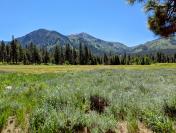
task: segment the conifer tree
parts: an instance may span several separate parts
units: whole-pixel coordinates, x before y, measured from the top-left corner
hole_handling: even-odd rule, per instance
[[[60,55],[61,58],[60,61],[60,64],[63,64],[65,61],[63,48],[61,45],[60,50],[61,54],[60,52],[61,57]]]
[[[76,65],[78,64],[78,57],[77,52],[75,48],[73,48],[73,53],[72,51],[73,55],[73,64]]]
[[[24,50],[20,44],[19,46],[19,62],[23,62],[24,58]]]
[[[16,64],[18,63],[19,51],[18,45],[19,47],[19,45],[17,40],[13,38],[15,37],[12,37],[12,39],[12,40],[10,44],[11,46],[11,59],[13,64],[17,63]]]
[[[6,60],[6,49],[4,41],[1,42],[0,51],[0,57],[2,62],[5,62]]]
[[[41,57],[38,49],[36,45],[34,45],[33,48],[33,56],[32,54],[33,59],[33,63],[38,64],[42,63],[41,62]]]
[[[80,43],[79,50],[79,63],[80,65],[84,65],[84,57],[83,50],[82,43]]]
[[[130,2],[128,3],[134,4],[136,2],[142,2],[144,3],[144,7],[145,11],[149,14],[148,21],[149,28],[157,35],[158,35],[162,36],[167,37],[176,33],[176,0],[127,0]]]
[[[44,60],[44,63],[47,64],[50,62],[50,57],[49,53],[47,49],[45,49],[44,52],[44,58],[43,56]]]
[[[176,52],[174,55],[174,61],[176,64]]]
[[[9,63],[10,63],[11,60],[10,53],[11,55],[10,51],[11,53],[10,46],[11,45],[6,45],[6,62]]]
[[[109,61],[107,56],[105,52],[104,57],[104,64],[107,65],[109,64]]]
[[[57,44],[54,49],[54,60],[55,64],[59,64],[61,59],[60,60],[61,56],[60,52],[60,48]]]
[[[89,59],[89,53],[88,48],[85,44],[84,49],[84,64],[86,64],[87,66]]]
[[[29,64],[29,62],[27,56],[26,50],[24,50],[23,53],[23,64],[25,65]]]

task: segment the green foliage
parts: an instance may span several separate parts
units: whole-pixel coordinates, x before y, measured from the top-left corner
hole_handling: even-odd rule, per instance
[[[128,121],[127,125],[128,131],[130,133],[137,133],[139,131],[138,124],[138,120],[137,122],[136,118],[131,118],[129,117],[127,121]]]
[[[57,45],[51,49],[49,50],[46,48],[41,48],[31,42],[31,43],[24,48],[19,42],[19,41],[13,38],[13,40],[9,43],[11,44],[4,45],[6,44],[2,41],[0,44],[0,61],[4,64],[19,64],[23,63],[24,65],[35,64],[44,64],[69,65],[67,64],[74,65],[95,65],[99,64],[110,65],[135,65],[133,64],[142,65],[149,65],[153,63],[172,63],[176,62],[175,57],[175,55],[171,54],[166,54],[159,52],[153,54],[147,55],[143,54],[139,55],[132,54],[132,55],[128,54],[128,56],[126,53],[121,55],[109,54],[104,53],[104,54],[103,58],[102,56],[93,55],[91,50],[88,47],[88,46],[81,43],[80,44],[79,50],[74,48],[69,43],[65,46],[61,46]],[[148,49],[148,47],[151,47],[151,49],[157,49],[155,47],[156,43],[158,48],[158,46],[157,42],[150,42],[152,43],[150,44],[155,46],[146,45],[133,48],[132,48],[134,53],[139,52],[143,52],[143,49]],[[173,45],[173,49],[175,48]]]
[[[21,127],[24,127],[26,115],[29,115],[29,121],[30,125],[29,128],[30,132],[49,132],[53,133],[60,132],[76,132],[85,128],[93,133],[106,132],[110,130],[114,131],[118,122],[122,120],[127,122],[129,132],[134,133],[138,131],[138,121],[144,122],[151,129],[156,132],[171,133],[173,132],[173,124],[175,121],[174,117],[167,114],[165,110],[172,112],[175,106],[175,94],[176,78],[176,74],[175,69],[169,68],[170,69],[165,68],[161,69],[140,69],[142,70],[135,69],[131,70],[129,69],[95,70],[84,72],[51,73],[37,74],[2,73],[0,73],[0,119],[0,128],[2,129],[9,116],[16,116],[18,123]],[[99,103],[104,99],[108,100],[108,104],[101,113],[91,109],[91,96],[97,96],[102,98],[98,98]]]
[[[169,133],[167,132],[171,133],[174,133],[173,125],[171,121],[169,120],[170,119],[162,115],[152,112],[145,112],[143,116],[143,121],[147,123],[147,124],[151,129],[157,133]]]
[[[168,37],[170,35],[174,35],[176,31],[176,26],[175,22],[176,18],[175,12],[176,14],[176,1],[174,0],[128,0],[128,2],[133,4],[137,1],[138,2],[144,2],[144,8],[146,12],[150,14],[148,18],[148,24],[150,29],[157,35],[164,36],[164,37]]]
[[[175,97],[166,101],[165,102],[163,109],[164,110],[164,114],[168,116],[173,119],[175,119],[176,117],[176,98]]]

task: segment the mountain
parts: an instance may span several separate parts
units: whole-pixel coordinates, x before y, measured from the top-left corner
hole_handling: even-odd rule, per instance
[[[102,55],[105,53],[110,54],[108,53],[115,54],[122,54],[126,53],[133,54],[143,54],[156,53],[156,51],[159,51],[167,53],[176,53],[176,36],[170,37],[166,39],[167,38],[162,38],[155,40],[147,42],[144,44],[138,45],[134,47],[129,47],[121,43],[117,42],[111,42],[102,40],[83,32],[83,33],[68,35],[69,36],[63,35],[55,31],[51,31],[44,29],[40,29],[32,32],[22,37],[17,38],[23,46],[27,45],[32,42],[40,47],[44,47],[51,48],[55,46],[56,44],[61,45],[70,44],[72,47],[79,48],[79,44],[82,43],[82,44],[87,46],[95,55]]]
[[[79,33],[81,34],[77,34],[68,36],[69,40],[72,42],[73,46],[77,47],[78,48],[80,43],[82,43],[90,48],[93,53],[97,53],[103,55],[101,54],[107,53],[118,54],[116,53],[121,54],[122,54],[130,49],[125,45],[121,43],[115,42],[110,42],[99,39],[92,36],[86,33]]]
[[[93,53],[94,54],[98,55],[102,55],[105,53],[110,53],[115,54],[119,53],[121,54],[128,50],[128,47],[121,43],[115,42],[110,42],[104,41],[100,39],[94,37],[86,33],[82,33],[73,35],[66,36],[59,33],[55,31],[51,31],[44,29],[38,29],[40,30],[36,30],[22,37],[17,38],[18,41],[24,46],[29,44],[32,42],[38,46],[42,46],[50,48],[56,45],[57,44],[62,45],[69,44],[74,47],[77,48],[79,48],[79,44],[82,43],[82,44],[87,46]]]
[[[166,53],[176,53],[176,36],[171,36],[173,37],[163,38],[162,38],[155,40],[147,42],[144,44],[136,46],[132,48],[131,48],[130,52],[133,53],[144,53],[142,54],[148,53],[152,53],[158,51]]]
[[[24,46],[27,45],[32,42],[37,45],[40,46],[51,46],[57,44],[63,45],[66,44],[71,43],[69,39],[67,39],[69,38],[55,31],[51,31],[44,29],[41,29],[34,31],[22,37],[16,39]]]

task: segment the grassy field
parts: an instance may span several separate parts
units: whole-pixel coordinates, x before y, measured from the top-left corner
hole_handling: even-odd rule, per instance
[[[134,133],[141,132],[145,133],[149,132],[164,133],[175,133],[176,119],[176,64],[156,64],[148,66],[139,66],[135,65],[131,66],[54,66],[26,66],[20,65],[18,66],[0,65],[0,132],[5,133],[9,131],[13,132],[36,133],[64,133],[81,132],[102,133],[125,132]]]
[[[0,72],[12,72],[24,73],[35,74],[50,73],[67,72],[71,72],[88,71],[94,70],[111,69],[118,69],[135,70],[152,69],[160,69],[164,68],[170,69],[168,68],[175,69],[176,69],[176,64],[172,63],[174,64],[169,63],[171,64],[162,63],[164,64],[160,64],[144,65],[113,65],[90,65],[92,66],[86,65],[83,66],[79,65],[63,65],[59,66],[55,65],[0,65]]]

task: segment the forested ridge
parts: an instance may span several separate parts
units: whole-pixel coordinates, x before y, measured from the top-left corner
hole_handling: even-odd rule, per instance
[[[7,44],[3,41],[0,42],[0,62],[4,64],[22,64],[26,65],[31,64],[54,64],[61,65],[65,64],[78,65],[95,65],[99,64],[112,65],[130,65],[134,64],[143,65],[148,65],[154,63],[175,63],[176,61],[176,54],[165,54],[161,52],[157,52],[154,54],[147,54],[143,55],[139,54],[132,54],[134,55],[128,54],[113,54],[109,53],[109,54],[105,53],[103,56],[99,56],[92,54],[91,50],[85,45],[82,43],[79,44],[79,48],[77,49],[73,47],[69,44],[63,45],[65,46],[57,45],[51,49],[47,49],[46,47],[39,47],[31,42],[31,43],[25,46],[25,47],[21,45],[19,41],[16,39],[12,38],[12,41]]]

